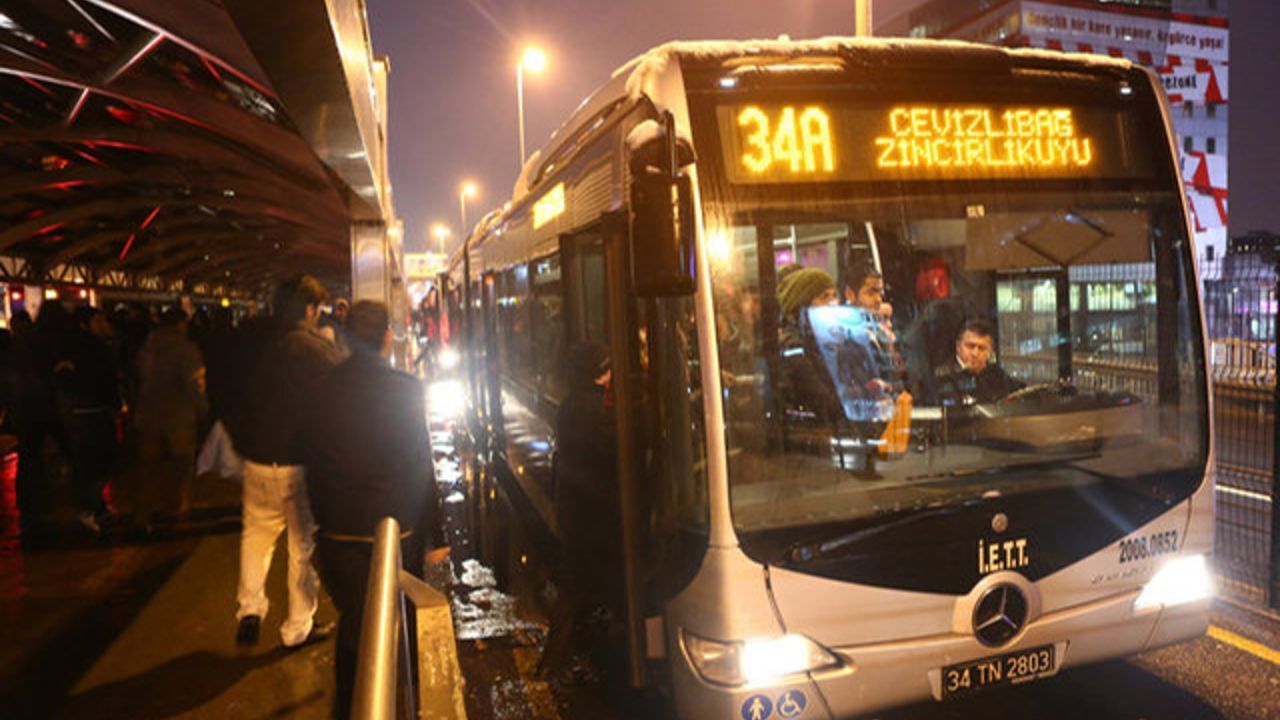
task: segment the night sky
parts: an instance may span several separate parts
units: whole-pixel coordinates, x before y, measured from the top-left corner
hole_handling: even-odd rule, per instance
[[[668,40],[790,36],[796,39],[854,32],[854,0],[367,0],[374,51],[391,57],[390,96],[391,171],[397,210],[405,221],[406,250],[422,250],[432,221],[448,223],[457,242],[459,219],[457,188],[462,178],[473,178],[481,187],[481,198],[468,203],[468,223],[508,199],[518,170],[515,98],[515,64],[521,48],[530,40],[547,49],[551,64],[542,76],[525,76],[526,138],[530,154],[618,66],[639,53]],[[1280,31],[1280,3],[1275,0],[1231,0],[1231,46],[1230,167],[1232,235],[1260,227],[1280,231],[1280,142],[1274,140],[1280,119],[1280,83],[1275,79]],[[914,0],[877,0],[877,15],[897,14],[889,9]]]

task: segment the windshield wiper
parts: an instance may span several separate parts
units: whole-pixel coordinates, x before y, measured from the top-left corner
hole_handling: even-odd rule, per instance
[[[906,482],[921,482],[964,477],[985,477],[996,476],[1016,471],[1035,469],[1046,469],[1060,467],[1066,467],[1081,470],[1072,466],[1076,463],[1085,460],[1095,459],[1101,456],[1097,451],[1057,457],[1053,459],[1041,459],[1018,463],[1010,463],[952,470],[939,473],[913,476],[906,478]]]
[[[889,522],[882,523],[819,541],[792,544],[777,564],[783,566],[804,564],[821,558],[830,556],[877,535],[894,530],[928,519],[944,517],[967,509],[989,498],[973,498],[950,505],[926,508]],[[908,482],[934,481],[951,478],[990,477],[1012,472],[1039,469],[1068,469],[1089,474],[1094,474],[1076,464],[1081,461],[1100,457],[1101,453],[1091,452],[1058,457],[1051,460],[1041,460],[953,470],[946,472],[907,478]]]
[[[802,565],[834,554],[871,537],[928,519],[944,517],[958,512],[980,502],[977,498],[953,505],[929,508],[908,515],[887,523],[881,523],[827,539],[803,543],[797,542],[788,547],[782,558],[775,564],[784,567]]]
[[[977,501],[969,501],[955,505],[931,508],[911,514],[893,521],[876,525],[812,544],[812,549],[817,551],[814,556],[828,556],[843,549],[879,534],[901,528],[928,519],[951,515],[970,505]],[[813,558],[796,558],[806,560]]]

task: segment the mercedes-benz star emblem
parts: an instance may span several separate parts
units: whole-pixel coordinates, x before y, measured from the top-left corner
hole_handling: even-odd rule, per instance
[[[986,646],[993,647],[1003,645],[1016,636],[1026,621],[1028,609],[1027,601],[1022,591],[1012,584],[999,584],[987,590],[976,605],[973,618],[975,636]]]

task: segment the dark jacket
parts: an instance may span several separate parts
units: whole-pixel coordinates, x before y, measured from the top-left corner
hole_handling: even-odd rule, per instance
[[[605,388],[591,383],[580,383],[570,388],[557,413],[555,473],[557,501],[587,509],[592,513],[617,513],[616,433],[613,409],[607,406]]]
[[[781,354],[782,376],[780,387],[780,395],[787,409],[812,412],[821,422],[834,424],[845,417],[839,394],[812,334],[798,325],[795,320],[785,322],[780,332],[779,345]]]
[[[561,553],[558,582],[562,590],[571,594],[596,592],[615,598],[619,569],[622,565],[620,528],[621,514],[616,464],[616,420],[606,390],[578,372],[578,381],[572,384],[557,413],[555,470],[556,515],[561,543]]]
[[[962,367],[958,361],[953,359],[949,365],[938,368],[935,374],[938,397],[938,404],[946,406],[963,406],[978,403],[988,403],[997,401],[1026,386],[1025,384],[1012,378],[998,364],[990,363],[979,373],[973,373]]]
[[[308,400],[322,377],[339,362],[340,356],[334,344],[314,328],[300,324],[270,341],[254,370],[244,401],[244,415],[236,448],[246,459],[259,464],[301,465],[303,460],[298,452],[297,431]]]
[[[426,547],[443,546],[422,384],[410,375],[392,369],[381,357],[359,350],[347,360],[325,375],[316,387],[298,432],[299,453],[303,460],[312,509],[321,533],[365,537],[374,535],[377,524],[388,515],[396,517],[403,531],[416,530],[423,533]]]
[[[76,328],[68,334],[56,353],[53,370],[55,391],[59,408],[62,412],[93,411],[115,412],[120,405],[118,374],[113,355],[107,344],[84,328]]]

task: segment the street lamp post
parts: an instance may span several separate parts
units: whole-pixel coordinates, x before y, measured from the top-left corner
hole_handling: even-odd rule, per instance
[[[460,186],[459,193],[461,228],[462,236],[465,238],[468,233],[467,217],[466,212],[466,198],[477,196],[478,188],[474,182],[466,181]]]
[[[450,229],[442,223],[434,223],[431,230],[433,236],[437,239],[439,246],[439,251],[441,255],[445,255],[445,242],[450,237],[451,233]]]
[[[534,46],[526,49],[518,63],[516,77],[517,83],[517,103],[519,154],[520,169],[522,170],[526,157],[526,146],[525,141],[524,118],[523,83],[524,71],[526,67],[532,72],[539,73],[546,67],[546,56],[544,52]]]

